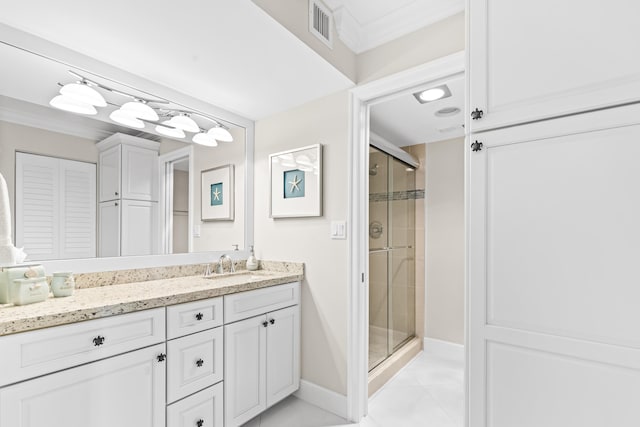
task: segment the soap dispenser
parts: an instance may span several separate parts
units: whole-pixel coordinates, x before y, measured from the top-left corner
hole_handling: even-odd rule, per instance
[[[255,256],[254,251],[254,247],[252,246],[254,245],[250,246],[250,254],[246,262],[246,266],[247,270],[252,271],[254,271],[258,269],[258,265],[259,265],[258,261]]]

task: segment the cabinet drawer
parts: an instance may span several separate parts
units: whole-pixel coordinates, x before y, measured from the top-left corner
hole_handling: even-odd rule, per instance
[[[167,339],[171,339],[220,326],[223,324],[223,297],[209,299],[182,304],[167,307]]]
[[[223,427],[223,383],[219,383],[213,386],[199,392],[180,401],[173,403],[167,407],[167,427]]]
[[[296,282],[288,284],[281,285],[229,295],[224,297],[224,311],[225,323],[233,322],[294,305],[299,304],[300,282]]]
[[[163,308],[144,311],[44,329],[35,331],[0,337],[0,386],[122,353],[165,341],[165,317]]]
[[[167,402],[173,402],[223,380],[223,328],[219,327],[211,330],[205,331],[167,342]]]

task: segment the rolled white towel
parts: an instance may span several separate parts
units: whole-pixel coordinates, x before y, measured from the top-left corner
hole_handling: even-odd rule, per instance
[[[26,255],[23,249],[14,247],[12,242],[11,223],[11,211],[9,201],[8,189],[4,177],[0,173],[0,265],[13,265],[21,263],[26,259]]]
[[[11,210],[9,200],[9,195],[7,185],[5,179],[0,172],[0,247],[6,245],[12,245],[11,220]]]

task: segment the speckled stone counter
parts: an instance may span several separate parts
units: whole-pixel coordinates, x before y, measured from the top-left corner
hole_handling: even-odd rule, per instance
[[[132,281],[127,283],[103,285],[99,277],[104,274],[104,279],[108,282],[110,277],[123,276],[114,272],[102,273],[92,273],[96,277],[91,277],[93,286],[83,286],[75,291],[73,296],[61,298],[50,298],[43,302],[22,306],[0,305],[0,336],[37,329],[104,317],[187,302],[303,280],[304,274],[304,265],[299,263],[286,263],[261,261],[261,269],[253,272],[243,271],[212,276],[207,278],[200,276],[187,276],[141,281]],[[130,276],[139,278],[142,273],[134,273]],[[186,268],[182,271],[191,271]]]

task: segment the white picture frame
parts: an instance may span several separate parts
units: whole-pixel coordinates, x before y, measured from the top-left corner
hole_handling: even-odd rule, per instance
[[[232,164],[222,166],[205,170],[201,172],[201,221],[234,221],[234,197],[235,193],[234,180],[235,166]]]
[[[270,218],[322,217],[322,144],[316,144],[310,146],[274,153],[269,156],[270,182]]]

